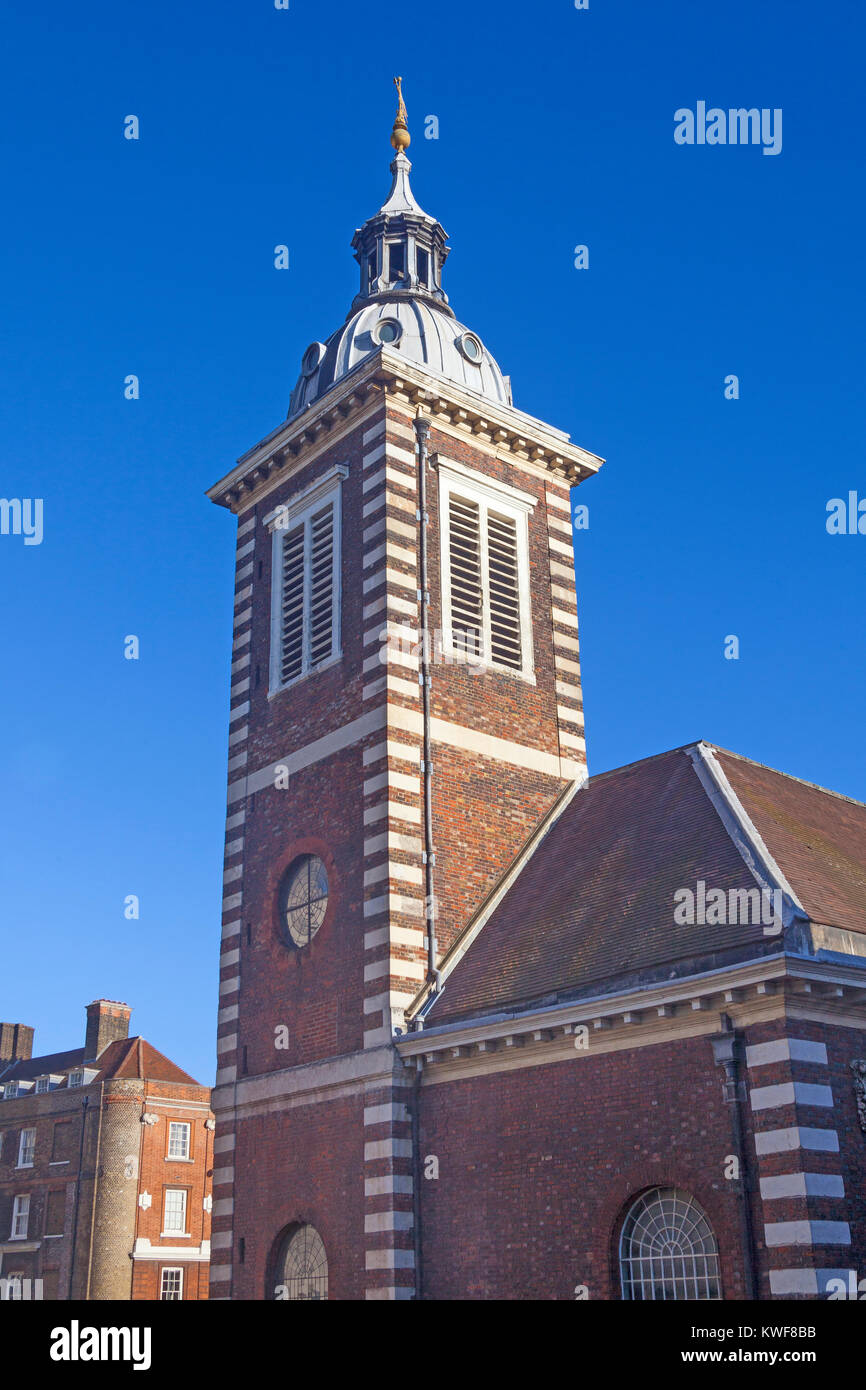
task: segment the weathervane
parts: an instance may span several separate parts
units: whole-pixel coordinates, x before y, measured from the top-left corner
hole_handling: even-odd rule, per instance
[[[407,113],[402,94],[402,79],[399,75],[393,79],[397,91],[398,105],[391,136],[391,143],[394,149],[399,153],[403,151],[409,146],[411,138],[407,127]]]

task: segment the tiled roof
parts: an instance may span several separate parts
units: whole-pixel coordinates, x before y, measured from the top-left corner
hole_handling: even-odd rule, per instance
[[[143,1078],[192,1085],[199,1085],[194,1079],[174,1064],[143,1038],[133,1037],[112,1042],[104,1049],[99,1058],[85,1062],[84,1048],[40,1056],[10,1064],[7,1070],[0,1072],[1,1080],[31,1080],[47,1073],[62,1073],[85,1065],[90,1070],[97,1072],[96,1080],[120,1078]]]
[[[715,755],[746,811],[813,921],[866,934],[866,805],[719,749]]]
[[[647,980],[689,974],[780,949],[780,938],[757,925],[679,925],[674,919],[676,891],[704,881],[708,889],[756,888],[756,882],[695,770],[695,744],[594,777],[580,789],[535,850],[498,906],[444,981],[443,991],[427,1013],[428,1026],[606,991]],[[759,834],[814,920],[866,930],[866,807],[734,756],[713,750]]]
[[[35,1057],[26,1060],[19,1060],[9,1064],[4,1071],[0,1063],[0,1077],[4,1082],[8,1080],[32,1080],[39,1076],[51,1073],[58,1074],[80,1066],[84,1059],[84,1047]]]
[[[100,1071],[98,1079],[144,1078],[183,1084],[198,1085],[196,1081],[140,1036],[111,1042],[99,1057]]]

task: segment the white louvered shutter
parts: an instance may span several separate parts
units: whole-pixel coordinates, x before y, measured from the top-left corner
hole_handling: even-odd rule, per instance
[[[478,504],[452,492],[449,497],[449,554],[452,640],[456,650],[473,655],[482,655],[483,601],[480,510]]]
[[[495,662],[520,671],[522,664],[517,527],[515,519],[490,510],[487,514],[487,552],[490,637],[490,657]]]
[[[285,534],[282,545],[281,622],[281,649],[280,682],[285,684],[299,676],[303,669],[304,641],[305,575],[305,527],[303,523]]]
[[[334,504],[329,504],[313,515],[310,521],[309,608],[309,665],[313,667],[331,656],[333,651],[334,605]]]
[[[336,611],[336,506],[330,501],[285,534],[282,542],[279,682],[284,686],[333,656],[335,647]]]

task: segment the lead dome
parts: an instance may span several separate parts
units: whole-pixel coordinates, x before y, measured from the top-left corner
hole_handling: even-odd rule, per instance
[[[412,165],[401,147],[391,163],[392,184],[388,197],[378,211],[355,232],[352,244],[360,270],[360,286],[345,323],[323,342],[312,342],[303,354],[300,373],[291,396],[288,419],[298,416],[373,354],[384,348],[398,351],[410,361],[486,399],[504,405],[511,404],[510,384],[479,337],[456,319],[441,284],[442,268],[449,252],[446,229],[417,204],[408,179]]]

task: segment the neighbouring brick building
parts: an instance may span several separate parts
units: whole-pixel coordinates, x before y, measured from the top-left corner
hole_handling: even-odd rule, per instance
[[[401,102],[389,198],[353,238],[362,282],[344,326],[306,350],[288,414],[208,495],[238,516],[219,1017],[211,1297],[224,1299],[747,1298],[822,1296],[866,1269],[866,1095],[866,807],[700,742],[587,781],[575,595],[571,488],[597,473],[602,460],[513,406],[510,383],[478,337],[455,319],[441,285],[447,234],[413,199]]]
[[[101,999],[88,1005],[85,1046],[54,1054],[32,1057],[33,1029],[20,1024],[0,1024],[0,1272],[5,1296],[35,1295],[38,1279],[45,1300],[207,1299],[214,1124],[208,1091],[141,1038],[127,1036],[131,1010],[124,1004]]]

